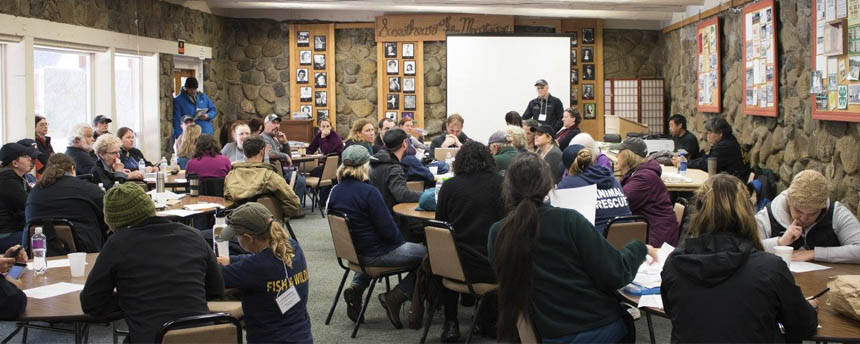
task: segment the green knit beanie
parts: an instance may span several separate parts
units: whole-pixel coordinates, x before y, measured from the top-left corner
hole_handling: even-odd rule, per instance
[[[141,187],[134,183],[127,183],[123,184],[116,184],[104,194],[104,216],[106,224],[110,226],[114,230],[137,224],[148,218],[155,216],[155,210],[154,203]]]

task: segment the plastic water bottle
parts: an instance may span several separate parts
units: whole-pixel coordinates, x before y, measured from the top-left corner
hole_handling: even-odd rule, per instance
[[[453,158],[450,151],[446,153],[446,156],[445,161],[449,168],[449,170],[452,170],[453,168],[452,163],[453,165]]]
[[[160,171],[162,172],[166,172],[167,170],[168,164],[166,159],[163,155],[160,162]]]
[[[686,176],[687,172],[687,160],[685,157],[685,153],[681,152],[679,156],[679,164],[678,171],[680,175],[685,176]]]
[[[442,177],[437,177],[435,189],[434,199],[438,204],[438,199],[439,193],[443,184],[443,180]]]
[[[138,163],[139,170],[142,175],[145,175],[146,171],[146,168],[145,161],[142,157]]]
[[[33,256],[34,265],[34,269],[36,274],[40,274],[44,273],[47,269],[46,254],[46,238],[43,232],[42,227],[35,227],[34,231],[35,233],[31,239],[31,248]]]
[[[178,166],[178,156],[175,154],[173,154],[170,161],[170,167],[173,168],[177,168]]]

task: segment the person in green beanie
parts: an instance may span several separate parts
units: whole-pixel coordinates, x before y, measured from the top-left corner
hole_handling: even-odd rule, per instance
[[[208,314],[207,297],[217,297],[223,293],[224,283],[214,254],[196,229],[156,216],[153,202],[141,187],[135,184],[117,184],[104,194],[104,219],[114,233],[107,241],[99,254],[80,294],[81,306],[84,312],[98,318],[120,311],[124,314],[129,328],[128,342],[153,342],[162,325],[166,322],[189,316]]]

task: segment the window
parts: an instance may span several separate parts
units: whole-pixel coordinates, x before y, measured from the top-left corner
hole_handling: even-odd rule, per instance
[[[39,47],[34,50],[34,86],[35,114],[44,116],[49,124],[48,135],[52,137],[52,145],[55,150],[62,151],[67,143],[67,137],[72,129],[76,124],[89,122],[92,106],[92,53]]]
[[[648,125],[649,134],[662,134],[666,123],[663,91],[664,83],[662,79],[607,79],[604,86],[605,94],[605,114],[619,116],[640,123]]]
[[[138,136],[142,131],[141,123],[142,113],[142,105],[141,58],[136,56],[122,55],[116,55],[114,63],[115,73],[115,98],[117,127],[130,127]]]

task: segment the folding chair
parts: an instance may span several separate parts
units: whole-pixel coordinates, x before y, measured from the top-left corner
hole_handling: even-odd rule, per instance
[[[338,165],[339,157],[335,154],[331,154],[326,157],[323,167],[322,174],[320,177],[306,177],[306,183],[307,187],[313,190],[312,199],[312,205],[311,212],[314,208],[320,200],[318,200],[320,187],[333,186],[333,181],[336,177],[336,173]],[[323,217],[325,216],[321,205],[320,204],[319,209]]]
[[[43,227],[43,232],[49,240],[48,244],[49,256],[65,255],[69,253],[77,252],[75,241],[74,228],[73,224],[68,219],[48,219],[33,220],[28,224],[29,232],[29,239],[35,234],[35,227],[39,226]],[[32,257],[32,252],[29,253]]]
[[[619,216],[614,218],[608,222],[604,234],[605,238],[609,241],[611,245],[617,249],[622,249],[630,240],[641,240],[644,244],[648,242],[650,226],[647,219],[643,216],[639,215],[632,215],[628,216]]]
[[[259,203],[268,209],[272,214],[274,218],[283,224],[287,229],[291,237],[297,242],[299,241],[292,228],[289,221],[289,218],[285,218],[285,216],[279,204],[279,201],[274,197],[270,195],[263,195],[256,198],[255,202]]]
[[[242,330],[242,326],[239,320],[225,313],[215,313],[203,315],[186,317],[165,323],[156,338],[156,343],[161,343],[166,344],[171,343],[234,343],[241,344],[243,341]]]
[[[423,192],[424,190],[424,182],[422,181],[408,181],[407,184],[407,188],[413,191]]]
[[[224,178],[206,178],[200,180],[199,191],[199,196],[207,196],[224,197]]]

